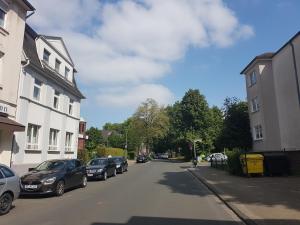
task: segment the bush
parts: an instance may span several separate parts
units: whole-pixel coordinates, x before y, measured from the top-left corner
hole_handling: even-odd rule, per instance
[[[97,150],[97,157],[106,157],[110,155],[113,156],[125,156],[125,151],[123,149],[117,148],[106,148],[102,146],[98,146],[96,152]]]
[[[128,159],[133,160],[135,159],[135,154],[136,156],[135,152],[128,152]]]
[[[240,162],[240,155],[241,155],[240,151],[236,150],[234,150],[232,151],[226,152],[228,158],[227,162],[228,170],[231,174],[238,175],[242,175],[243,173],[242,166]]]
[[[77,154],[77,159],[81,160],[86,163],[90,160],[89,151],[88,153],[87,149],[83,149],[85,150],[79,150]]]

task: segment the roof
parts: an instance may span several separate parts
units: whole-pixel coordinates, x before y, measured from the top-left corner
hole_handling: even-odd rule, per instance
[[[61,75],[59,74],[53,69],[48,66],[42,64],[39,58],[37,53],[36,44],[35,40],[40,36],[27,24],[26,25],[24,37],[23,48],[25,54],[29,61],[29,66],[33,67],[34,69],[39,71],[44,77],[51,80],[59,86],[70,91],[72,94],[80,98],[80,99],[84,99],[85,98],[78,88],[77,87],[76,82],[73,83],[73,85],[65,78]],[[74,80],[75,81],[75,78],[73,78]]]
[[[240,74],[244,74],[247,69],[257,60],[272,60],[273,58],[274,57],[284,48],[289,44],[296,38],[300,35],[300,31],[299,31],[279,49],[274,53],[275,52],[267,52],[257,56],[240,72]]]
[[[31,10],[29,11],[35,11],[35,8],[26,0],[22,0],[25,5]]]

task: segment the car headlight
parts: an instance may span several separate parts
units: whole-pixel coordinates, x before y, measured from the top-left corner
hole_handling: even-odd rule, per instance
[[[56,177],[51,177],[53,178],[49,178],[43,181],[44,186],[45,185],[49,185],[53,184],[56,180]]]
[[[102,169],[98,169],[97,172],[102,172],[104,170]]]
[[[120,168],[122,166],[120,165],[116,165],[116,168]]]

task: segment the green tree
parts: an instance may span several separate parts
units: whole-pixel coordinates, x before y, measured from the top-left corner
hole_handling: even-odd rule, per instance
[[[211,119],[211,125],[209,130],[210,132],[210,140],[211,138],[213,149],[212,147],[212,152],[219,152],[223,150],[219,145],[218,147],[218,139],[221,134],[223,128],[224,122],[224,116],[222,110],[217,107],[218,106],[214,106],[210,109]]]
[[[224,104],[224,116],[225,114],[224,122],[224,126],[218,141],[220,146],[224,148],[232,149],[236,148],[240,149],[249,150],[252,146],[252,140],[250,130],[250,124],[248,110],[248,106],[246,102],[239,100],[235,98],[226,98]]]
[[[85,131],[89,138],[88,139],[86,142],[86,148],[90,151],[95,150],[99,144],[103,143],[103,140],[101,132],[98,128],[92,127]]]

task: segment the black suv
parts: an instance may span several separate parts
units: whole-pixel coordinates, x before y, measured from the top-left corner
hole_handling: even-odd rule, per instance
[[[128,163],[125,157],[112,157],[112,158],[116,164],[117,173],[123,173],[124,171],[128,171]]]
[[[112,158],[95,158],[88,163],[86,170],[88,179],[94,179],[101,180],[99,179],[105,180],[109,177],[114,176],[116,176],[117,172],[116,164]]]
[[[63,195],[66,188],[67,189],[77,187],[77,186],[86,187],[87,183],[86,168],[83,163],[79,160],[75,159],[66,159],[62,160],[53,160],[45,161],[39,165],[35,168],[29,169],[29,173],[22,176],[20,181],[21,191],[21,195],[30,194],[30,195],[37,194],[46,194],[53,193],[59,196]]]

